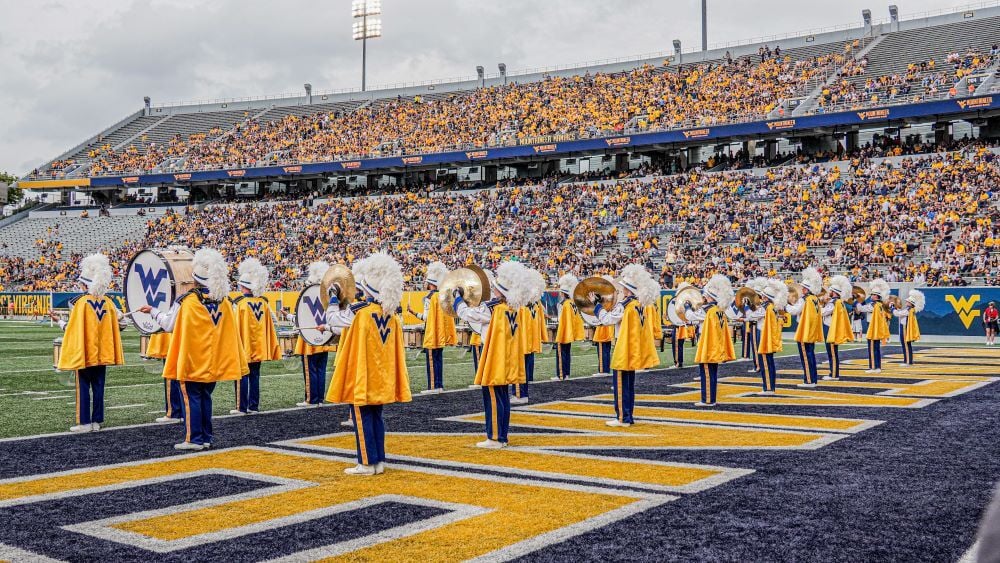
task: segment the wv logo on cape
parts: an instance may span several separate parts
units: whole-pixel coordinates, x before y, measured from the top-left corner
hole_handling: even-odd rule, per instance
[[[108,312],[105,308],[105,303],[103,300],[99,301],[89,300],[89,298],[87,302],[93,310],[99,322],[103,320],[103,318]]]
[[[206,301],[205,300],[204,305],[206,309],[209,313],[212,320],[216,326],[220,320],[222,316],[222,312],[219,308],[220,302]]]
[[[257,322],[261,321],[264,311],[264,303],[260,302],[248,302],[248,307],[249,307]]]
[[[515,334],[518,327],[517,316],[517,312],[510,311],[506,311],[505,314],[510,327],[512,336]]]
[[[371,315],[378,329],[379,335],[384,345],[387,341],[387,339],[391,332],[391,329],[388,325],[391,318],[391,314],[381,316],[372,311]]]

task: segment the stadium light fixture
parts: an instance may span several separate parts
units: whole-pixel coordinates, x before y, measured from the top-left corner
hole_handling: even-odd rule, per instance
[[[481,83],[481,87],[484,87],[485,83],[485,74],[484,67],[480,65],[476,67],[477,75],[478,78]]]
[[[353,39],[362,41],[362,91],[366,91],[366,48],[367,40],[382,37],[382,24],[380,16],[382,12],[382,0],[352,0],[352,16],[355,20],[352,25],[352,33]]]
[[[151,106],[151,98],[148,96],[144,96],[143,100],[144,102],[144,106],[147,114],[148,114]]]
[[[305,91],[307,100],[307,104],[310,105],[312,104],[312,85],[309,83],[305,83],[303,86]]]
[[[503,79],[504,86],[505,84],[506,86],[507,72],[507,68],[505,63],[499,63],[498,65],[498,69],[500,74]]]
[[[890,16],[890,20],[893,22],[898,22],[898,7],[895,5],[889,5],[888,7]]]
[[[867,9],[863,9],[862,14],[863,20],[865,27],[870,27],[872,24],[871,10]]]

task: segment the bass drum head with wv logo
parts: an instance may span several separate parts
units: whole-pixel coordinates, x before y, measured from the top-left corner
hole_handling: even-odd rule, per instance
[[[161,311],[168,310],[176,298],[195,287],[193,276],[193,252],[184,248],[171,248],[169,249],[149,249],[141,251],[130,262],[124,275],[124,296],[127,309],[132,313],[131,318],[137,329],[145,335],[162,331],[150,314],[138,312],[139,308],[145,305],[155,307]]]
[[[314,327],[326,324],[325,317],[325,309],[320,298],[321,288],[319,284],[313,284],[302,290],[296,303],[295,310],[296,324],[304,341],[313,346],[322,346],[330,344],[334,336],[332,331],[320,331]]]

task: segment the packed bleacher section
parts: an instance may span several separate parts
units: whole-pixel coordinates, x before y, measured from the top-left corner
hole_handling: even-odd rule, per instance
[[[709,173],[699,169],[678,175],[579,183],[549,181],[537,187],[503,187],[475,192],[411,193],[397,197],[339,198],[309,206],[299,202],[211,206],[148,220],[144,228],[132,228],[133,238],[104,245],[119,272],[139,249],[170,244],[217,247],[234,262],[255,255],[271,268],[277,288],[297,288],[306,263],[318,259],[349,262],[375,249],[386,249],[399,258],[409,281],[419,282],[425,263],[439,258],[454,268],[471,261],[489,267],[510,256],[526,260],[552,276],[569,271],[582,276],[617,270],[626,263],[639,262],[660,273],[666,287],[686,280],[698,284],[717,271],[738,280],[757,275],[789,275],[811,264],[862,281],[876,277],[935,285],[1000,284],[1000,209],[995,205],[1000,184],[1000,156],[984,142],[964,142],[956,152],[926,153],[890,160],[873,159],[874,150],[869,146],[841,166],[804,165],[770,168],[761,177],[748,170]],[[67,276],[78,255],[66,256],[66,226],[48,225],[37,239],[35,257],[13,256],[0,245],[0,282],[12,289],[40,290],[66,289],[73,283]],[[896,146],[877,156],[906,152]],[[64,225],[96,219],[63,219]]]

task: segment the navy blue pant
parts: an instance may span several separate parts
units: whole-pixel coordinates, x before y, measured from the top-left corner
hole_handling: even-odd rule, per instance
[[[817,372],[815,352],[815,343],[809,343],[797,342],[798,349],[803,368],[803,381],[807,384],[815,384],[817,381]]]
[[[759,340],[759,335],[756,322],[746,322],[744,325],[743,348],[743,357],[754,361],[754,367],[759,370],[757,349]]]
[[[881,340],[874,340],[868,339],[868,346],[869,369],[881,369]]]
[[[635,371],[615,370],[612,376],[612,380],[615,410],[617,421],[625,423],[634,423],[633,415],[635,395],[634,385],[635,379]]]
[[[478,372],[479,362],[481,356],[482,350],[482,345],[475,345],[470,347],[472,351],[472,358],[475,372]]]
[[[826,343],[826,347],[830,369],[830,377],[835,378],[840,378],[839,345],[828,343]]]
[[[906,364],[914,364],[914,359],[912,346],[912,342],[907,342],[905,339],[905,327],[902,327],[900,331],[900,340],[902,348],[903,354],[903,362]]]
[[[762,391],[774,391],[776,383],[776,372],[773,352],[766,354],[758,354],[758,361],[759,369],[762,380]]]
[[[526,382],[523,384],[515,384],[510,386],[512,395],[519,398],[529,398],[528,383],[534,380],[533,379],[535,354],[534,353],[524,354],[524,360],[526,376]]]
[[[164,389],[165,411],[165,416],[175,419],[184,419],[183,402],[181,394],[179,381],[170,379],[164,379]]]
[[[324,402],[325,388],[325,380],[328,357],[328,352],[306,355],[302,357],[305,388],[305,402],[312,404],[321,404]]]
[[[354,424],[356,439],[357,459],[359,464],[366,465],[372,465],[385,461],[385,428],[382,416],[383,405],[367,405],[363,406],[353,405],[351,409],[351,417]]]
[[[76,418],[78,426],[104,422],[104,397],[106,366],[92,366],[76,371]]]
[[[238,381],[234,382],[237,401],[237,410],[244,412],[257,412],[259,408],[260,393],[259,386],[260,378],[261,362],[249,362],[249,374],[244,376]]]
[[[425,357],[425,364],[427,380],[427,389],[431,390],[436,389],[443,389],[443,348],[437,348],[433,349],[424,349]]]
[[[610,374],[611,372],[610,363],[611,365],[612,343],[610,342],[596,342],[599,363],[598,364],[598,373],[605,374]]]
[[[557,343],[558,348],[556,356],[556,376],[560,379],[566,379],[569,377],[571,366],[571,343]]]
[[[675,365],[679,367],[683,367],[684,363],[684,350],[683,348],[685,340],[683,339],[679,339],[675,337],[673,343],[673,353],[674,361]]]
[[[207,383],[188,381],[181,381],[180,386],[186,412],[185,425],[185,441],[197,444],[210,444],[213,438],[212,419],[212,393],[216,386],[215,382]]]
[[[508,385],[500,385],[496,386],[483,386],[482,391],[485,411],[486,433],[487,438],[504,443],[508,442],[508,433],[510,417],[510,406]]]
[[[701,402],[707,404],[715,404],[717,396],[718,374],[718,363],[711,363],[709,364],[700,364]]]

